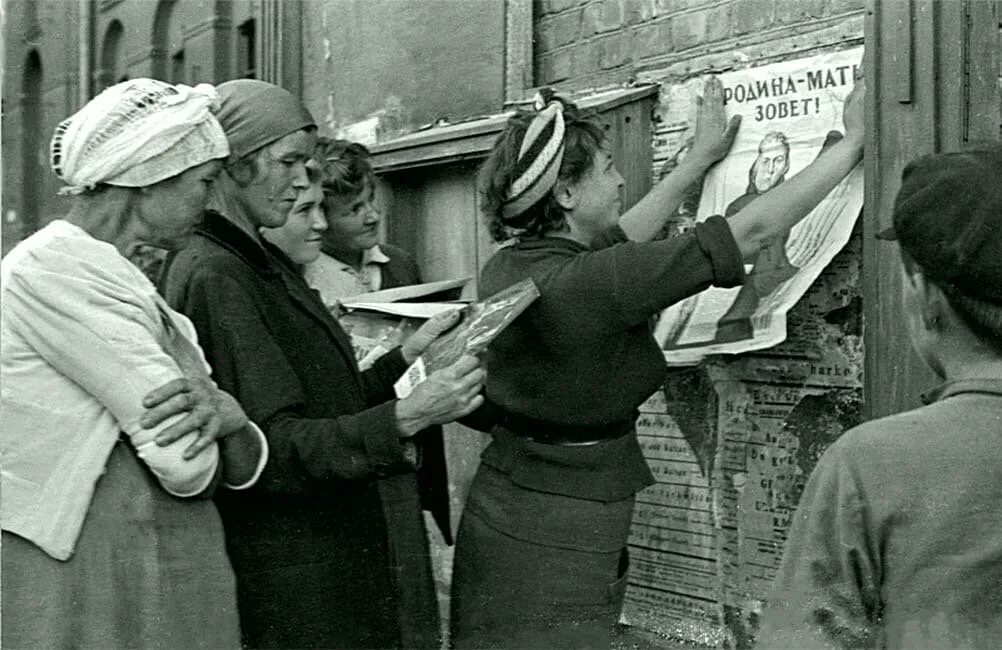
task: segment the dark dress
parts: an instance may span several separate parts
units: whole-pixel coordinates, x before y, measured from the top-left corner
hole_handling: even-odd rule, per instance
[[[162,286],[169,303],[193,320],[219,386],[235,395],[269,440],[270,459],[256,487],[244,492],[224,495],[217,500],[226,530],[227,546],[237,578],[238,600],[245,644],[251,647],[379,648],[430,645],[437,636],[437,621],[412,620],[413,628],[402,629],[397,613],[397,594],[378,479],[413,471],[397,438],[392,385],[406,367],[398,350],[385,356],[370,370],[360,374],[348,337],[279,249],[253,238],[221,215],[208,212],[192,243],[168,263]]]
[[[380,289],[386,289],[416,284],[420,284],[422,280],[420,270],[415,259],[404,250],[389,244],[380,244],[379,246],[382,251],[390,260],[381,266],[381,284]]]
[[[636,409],[663,383],[666,371],[663,356],[649,329],[649,317],[668,306],[711,285],[734,286],[744,279],[740,252],[724,219],[714,216],[684,236],[655,242],[629,242],[618,226],[601,235],[590,247],[558,236],[527,239],[498,251],[485,266],[480,276],[481,294],[488,296],[528,276],[534,279],[541,296],[492,343],[487,354],[487,398],[494,411],[493,441],[485,451],[467,501],[457,537],[451,611],[452,641],[457,648],[608,648],[628,581],[626,547],[635,493],[654,482],[635,436]]]
[[[115,445],[96,488],[73,556],[65,562],[57,561],[34,544],[6,531],[2,534],[3,615],[3,648],[70,648],[235,649],[241,644],[233,574],[222,543],[223,533],[219,515],[211,500],[178,499],[165,491],[127,443],[120,441]]]

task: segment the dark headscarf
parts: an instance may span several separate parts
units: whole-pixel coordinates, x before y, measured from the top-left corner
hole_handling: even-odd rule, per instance
[[[221,105],[216,117],[226,134],[233,158],[239,159],[296,131],[317,126],[313,118],[301,101],[285,89],[264,81],[248,79],[240,79],[222,83],[217,87]]]

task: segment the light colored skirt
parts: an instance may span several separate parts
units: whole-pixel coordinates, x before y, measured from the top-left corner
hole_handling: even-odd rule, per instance
[[[215,505],[209,500],[181,500],[168,495],[125,442],[118,442],[111,454],[104,474],[100,479],[73,556],[67,561],[57,561],[26,540],[4,531],[2,539],[2,644],[4,648],[205,648],[220,649],[241,647],[234,577],[225,552],[223,531]]]

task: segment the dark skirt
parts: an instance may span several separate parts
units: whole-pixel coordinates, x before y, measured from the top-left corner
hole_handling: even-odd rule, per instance
[[[387,522],[390,565],[397,596],[397,611],[401,646],[410,650],[438,650],[441,645],[441,621],[432,567],[431,554],[425,520],[420,501],[417,475],[412,472],[379,480],[379,492]]]
[[[401,647],[401,633],[398,616],[398,601],[391,564],[386,524],[376,482],[346,481],[336,484],[336,495],[256,493],[252,490],[222,494],[218,502],[227,532],[227,548],[237,576],[238,597],[244,646],[248,648],[303,648],[376,649]]]
[[[608,648],[619,615],[626,586],[627,564],[626,547],[634,501],[632,497],[609,503],[529,490],[512,482],[508,476],[489,466],[481,465],[472,485],[457,538],[452,587],[451,636],[454,648]]]
[[[96,490],[73,555],[68,561],[57,561],[27,540],[4,531],[2,538],[2,644],[4,648],[196,648],[217,649],[241,647],[233,572],[225,553],[222,527],[215,505],[209,500],[183,500],[168,495],[125,442],[118,442],[114,448]]]

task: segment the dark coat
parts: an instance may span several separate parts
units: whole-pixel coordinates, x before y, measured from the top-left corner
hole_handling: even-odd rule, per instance
[[[400,622],[402,629],[409,629],[416,621],[438,619],[437,611],[428,611],[427,606],[435,598],[434,585],[425,580],[415,580],[412,576],[421,575],[429,568],[429,551],[425,537],[421,537],[425,530],[423,518],[412,516],[423,508],[431,512],[446,543],[451,545],[453,541],[450,521],[447,471],[442,427],[436,426],[422,432],[422,466],[420,472],[402,474],[380,481],[380,492],[388,522],[394,522],[389,532],[392,562],[398,571],[398,595],[400,599]],[[381,290],[422,283],[420,269],[413,257],[398,247],[388,244],[380,244],[380,249],[390,260],[381,265]],[[415,545],[415,540],[420,540],[423,546]]]
[[[221,215],[208,212],[192,243],[168,262],[162,288],[170,305],[192,318],[219,386],[235,396],[269,439],[270,458],[259,482],[250,490],[223,494],[218,500],[227,536],[227,548],[237,576],[239,606],[245,644],[251,647],[358,647],[434,646],[438,619],[417,621],[414,631],[400,629],[379,479],[413,472],[397,439],[392,384],[406,367],[398,350],[383,357],[366,373],[359,373],[349,338],[280,250],[253,238]]]
[[[446,543],[451,545],[453,540],[450,525],[448,492],[443,439],[441,427],[434,427],[423,432],[423,462],[421,470],[417,475],[423,507],[432,513]],[[389,244],[380,244],[380,249],[390,259],[381,268],[381,289],[389,289],[404,286],[419,284],[423,282],[418,265],[413,257],[402,249]],[[446,504],[444,508],[438,504]]]

